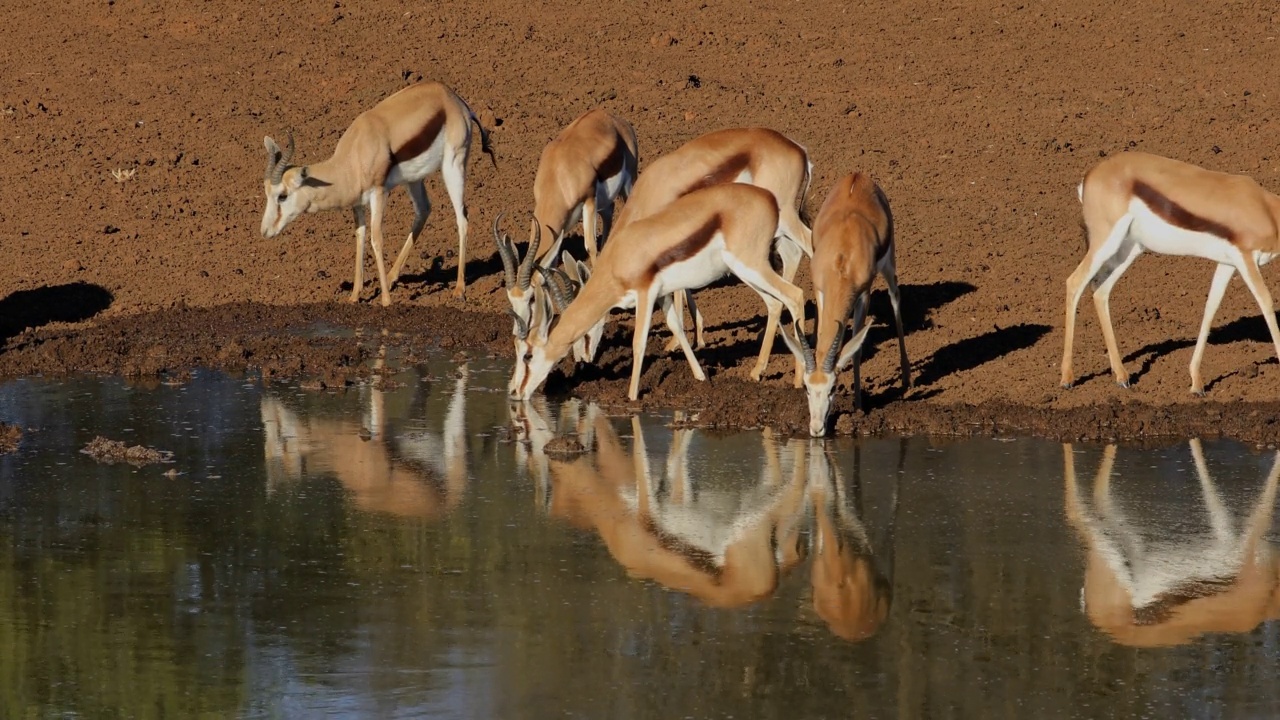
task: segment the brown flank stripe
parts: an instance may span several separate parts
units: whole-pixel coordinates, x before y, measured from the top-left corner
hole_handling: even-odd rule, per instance
[[[408,161],[421,155],[426,152],[436,140],[445,123],[446,117],[444,109],[440,109],[420,128],[419,132],[412,137],[400,147],[392,151],[392,164],[397,164]]]
[[[1170,224],[1189,231],[1208,233],[1228,241],[1234,241],[1234,233],[1231,228],[1217,222],[1196,215],[1147,184],[1137,180],[1133,186],[1133,193],[1157,215]]]
[[[686,194],[695,190],[726,183],[733,181],[741,172],[749,167],[751,158],[748,153],[742,152],[729,157],[719,166],[712,169],[709,173],[698,180],[686,190]]]
[[[682,557],[697,570],[712,576],[714,580],[718,581],[724,570],[716,564],[714,556],[704,549],[699,548],[663,531],[651,517],[643,517],[642,521],[643,525],[658,541],[661,547]]]
[[[694,256],[708,245],[715,234],[721,227],[721,217],[717,214],[711,216],[691,235],[683,241],[668,249],[656,258],[649,269],[648,278],[650,280],[668,266],[684,261]]]
[[[614,143],[609,154],[600,165],[597,172],[597,181],[602,181],[615,176],[621,171],[624,165],[626,153],[626,147],[621,136],[615,133]]]

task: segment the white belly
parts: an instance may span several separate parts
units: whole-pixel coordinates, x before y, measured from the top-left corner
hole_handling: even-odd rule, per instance
[[[443,161],[446,133],[443,127],[432,144],[427,151],[418,156],[396,164],[391,167],[384,185],[388,189],[401,185],[422,180],[429,175],[439,171]]]
[[[1159,254],[1200,257],[1220,263],[1233,264],[1239,256],[1236,247],[1225,239],[1213,234],[1187,230],[1170,224],[1151,211],[1141,200],[1135,198],[1130,201],[1129,210],[1133,220],[1129,233],[1143,248]]]
[[[717,232],[702,250],[690,258],[667,266],[655,277],[651,295],[656,298],[676,291],[702,288],[728,274],[729,269],[723,258],[724,246],[723,233]]]

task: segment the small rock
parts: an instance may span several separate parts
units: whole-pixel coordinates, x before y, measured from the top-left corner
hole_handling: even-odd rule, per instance
[[[549,441],[544,448],[544,453],[550,458],[566,460],[572,459],[585,453],[587,449],[575,438],[566,436],[562,436]]]
[[[99,462],[110,464],[121,462],[126,462],[132,465],[139,466],[156,463],[168,463],[173,461],[173,456],[171,452],[158,450],[139,445],[129,446],[122,442],[110,440],[98,435],[86,447],[81,450],[82,453],[89,455]]]
[[[79,272],[84,269],[83,265],[76,259],[69,259],[62,264],[63,269],[69,272]]]

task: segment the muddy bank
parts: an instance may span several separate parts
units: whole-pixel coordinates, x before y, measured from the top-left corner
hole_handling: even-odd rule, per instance
[[[374,361],[382,347],[401,349],[401,362],[410,362],[430,351],[510,358],[510,319],[501,315],[450,308],[352,306],[341,302],[279,308],[245,303],[213,308],[182,308],[73,326],[52,326],[27,330],[13,337],[0,355],[0,378],[92,372],[180,384],[196,368],[259,373],[266,379],[296,379],[312,390],[340,388],[377,373]],[[1209,398],[1159,406],[1143,401],[1139,392],[1110,389],[1112,397],[1096,404],[1062,405],[1075,391],[1046,393],[1044,402],[1024,403],[1000,399],[952,403],[936,390],[939,381],[916,369],[916,384],[904,397],[893,374],[868,384],[867,413],[854,413],[848,392],[838,393],[832,431],[840,435],[1028,435],[1068,440],[1135,440],[1197,436],[1225,436],[1265,445],[1280,442],[1280,402],[1219,402]],[[624,319],[607,333],[599,365],[574,367],[568,359],[547,379],[546,392],[553,397],[573,395],[621,410],[682,410],[688,423],[707,428],[735,429],[769,426],[785,434],[802,435],[808,431],[804,392],[791,387],[789,355],[775,354],[769,375],[761,384],[746,380],[742,368],[759,348],[753,332],[726,347],[715,343],[701,354],[710,378],[705,384],[695,381],[681,355],[660,352],[666,337],[655,331],[643,373],[641,399],[633,404],[625,398],[630,369],[629,328]],[[913,363],[928,368],[931,358]]]

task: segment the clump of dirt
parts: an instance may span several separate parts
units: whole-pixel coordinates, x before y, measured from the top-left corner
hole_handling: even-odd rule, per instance
[[[586,449],[576,438],[568,436],[561,436],[555,438],[547,443],[544,448],[544,453],[550,458],[558,460],[570,460],[585,453]]]
[[[110,464],[124,462],[139,467],[152,464],[173,462],[173,453],[166,451],[158,450],[140,445],[128,446],[123,442],[111,440],[101,436],[96,436],[81,452],[90,456],[99,462]]]
[[[16,425],[4,423],[0,423],[0,454],[5,454],[16,451],[19,446],[23,433],[22,429]]]

